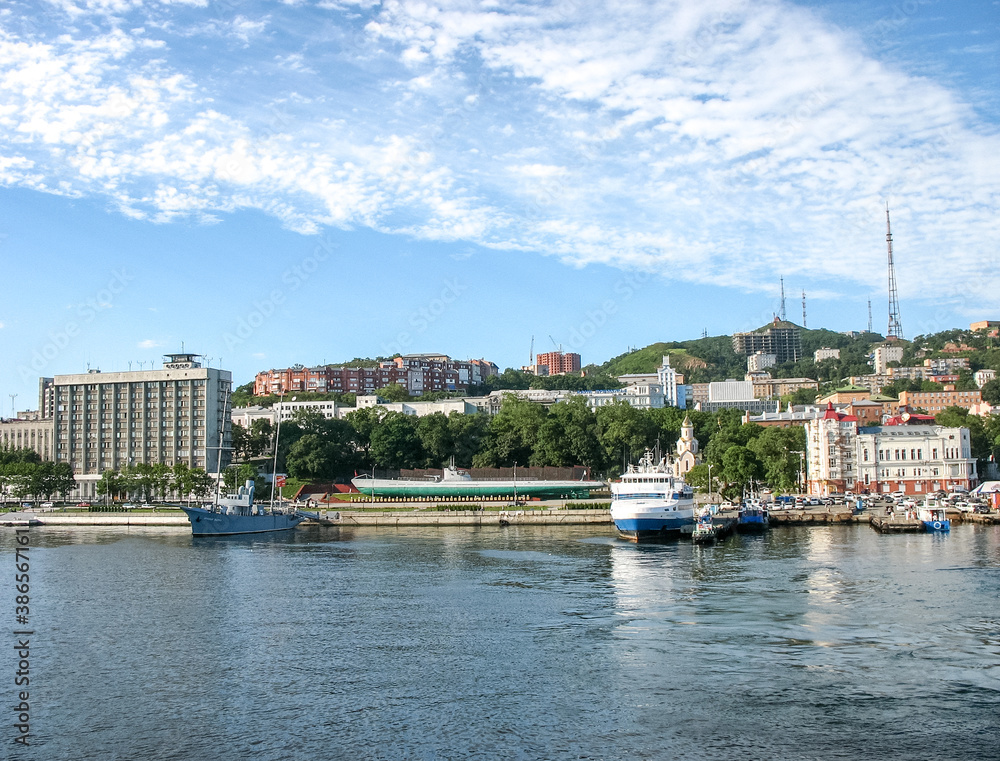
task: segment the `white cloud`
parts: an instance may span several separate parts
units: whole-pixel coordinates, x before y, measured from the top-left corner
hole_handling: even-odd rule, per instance
[[[182,28],[163,3],[155,13],[137,1],[64,2],[57,6],[74,14],[164,14],[126,34],[114,25],[87,38],[76,32],[29,39],[0,34],[0,182],[68,195],[104,195],[129,216],[166,222],[187,216],[208,221],[242,208],[262,209],[300,232],[355,226],[505,249],[539,251],[576,265],[598,262],[668,273],[672,277],[755,289],[783,274],[853,280],[863,288],[883,287],[883,203],[888,199],[898,220],[899,260],[909,272],[936,271],[960,299],[979,262],[993,260],[1000,224],[990,210],[1000,190],[1000,139],[959,98],[934,82],[885,67],[860,48],[854,36],[828,26],[808,10],[786,3],[707,0],[698,4],[627,0],[610,10],[569,0],[548,5],[506,4],[502,10],[469,2],[327,2],[323,7],[339,35],[337,45],[315,46],[324,30],[295,31],[296,10],[274,6],[224,21],[206,14]],[[186,34],[216,35],[254,46],[225,64],[204,67]],[[900,289],[917,293],[923,281],[900,270]],[[982,287],[981,298],[1000,307],[1000,296]],[[148,29],[169,29],[177,36],[156,40]]]
[[[137,343],[137,347],[141,349],[151,349],[163,346],[164,342],[151,339],[146,339]]]

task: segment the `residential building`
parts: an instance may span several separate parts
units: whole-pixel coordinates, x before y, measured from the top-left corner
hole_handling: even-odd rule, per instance
[[[766,353],[758,351],[748,357],[747,364],[748,372],[755,372],[762,371],[777,364],[777,355],[772,353]]]
[[[547,368],[547,373],[535,373],[543,375],[560,375],[568,373],[577,372],[581,371],[581,356],[577,353],[557,351],[541,353],[536,355],[535,362],[535,366],[539,367],[543,366]]]
[[[1000,336],[1000,321],[985,320],[971,323],[970,328],[973,332],[985,331],[989,337],[996,337]]]
[[[17,418],[0,420],[0,448],[25,448],[33,450],[44,460],[49,461],[53,460],[54,424],[54,418],[42,418],[40,411],[18,412]]]
[[[980,388],[988,382],[996,379],[996,370],[986,368],[977,371],[972,375],[977,386]]]
[[[929,413],[934,414],[952,406],[968,409],[982,402],[981,392],[977,390],[973,391],[956,391],[953,386],[946,386],[943,391],[920,392],[899,392],[899,405],[908,407],[924,409]]]
[[[825,347],[819,349],[814,352],[814,362],[818,363],[828,359],[840,359],[840,349],[827,348]]]
[[[760,399],[767,399],[780,397],[794,392],[804,388],[818,391],[818,382],[812,379],[804,378],[773,378],[766,374],[752,374],[748,373],[745,379],[753,384],[753,397]]]
[[[969,357],[945,357],[947,358],[925,359],[923,362],[924,367],[930,370],[930,375],[938,375],[955,373],[961,370],[965,370],[969,369]]]
[[[102,373],[96,369],[84,374],[55,376],[52,380],[54,461],[70,463],[76,476],[78,497],[96,498],[96,484],[104,471],[120,469],[131,464],[163,464],[171,466],[181,462],[215,473],[228,463],[231,429],[227,408],[232,382],[230,371],[201,367],[198,354],[168,354],[161,370]]]
[[[727,379],[726,381],[708,383],[708,399],[698,407],[703,411],[711,412],[727,408],[739,409],[755,413],[770,412],[777,412],[781,404],[778,400],[771,401],[759,399],[754,396],[752,381]]]
[[[498,374],[498,366],[486,360],[456,361],[443,354],[410,354],[383,361],[375,368],[331,366],[309,368],[299,365],[284,369],[274,369],[256,374],[253,394],[260,396],[301,392],[368,394],[391,385],[401,385],[412,397],[435,391],[467,391],[469,386],[481,383],[491,376]]]
[[[743,422],[756,424],[765,427],[776,427],[785,428],[797,426],[806,426],[808,422],[821,416],[824,409],[817,405],[790,405],[787,409],[773,412],[764,412],[758,415],[753,415],[748,412],[744,415]]]
[[[882,374],[886,373],[890,362],[901,362],[904,354],[904,347],[896,343],[888,342],[880,345],[875,348],[873,354],[873,365],[874,369],[877,374]]]
[[[806,422],[807,449],[806,456],[806,470],[809,493],[817,495],[827,495],[833,493],[843,493],[853,490],[858,474],[855,468],[855,441],[857,433],[857,418],[834,408],[832,401],[828,403],[822,415]]]
[[[777,363],[796,361],[801,358],[800,328],[792,322],[782,321],[775,317],[772,323],[750,332],[733,334],[733,346],[735,352],[749,357],[758,352],[775,355]]]
[[[871,392],[868,388],[851,384],[834,390],[833,392],[816,401],[822,405],[830,403],[834,405],[844,405],[862,400],[868,400],[871,396]]]

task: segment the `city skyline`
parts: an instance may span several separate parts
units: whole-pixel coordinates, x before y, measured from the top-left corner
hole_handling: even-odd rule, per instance
[[[460,359],[486,357],[504,368],[528,364],[532,335],[536,354],[560,346],[598,364],[637,345],[753,330],[778,313],[782,277],[790,321],[799,323],[799,293],[806,292],[810,327],[864,330],[871,298],[876,332],[887,332],[885,205],[890,207],[902,330],[907,338],[995,316],[1000,300],[982,273],[995,269],[1000,158],[997,2],[780,2],[626,3],[610,11],[574,2],[528,5],[326,2],[244,3],[56,0],[10,4],[0,16],[0,245],[8,286],[0,310],[0,401],[31,409],[39,376],[128,369],[184,347],[229,370],[240,385],[265,368],[347,361],[352,357],[435,351]]]

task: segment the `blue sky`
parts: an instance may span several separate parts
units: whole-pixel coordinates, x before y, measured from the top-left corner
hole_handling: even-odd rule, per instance
[[[876,331],[886,327],[885,204],[891,205],[903,333],[907,337],[997,317],[1000,165],[1000,3],[992,1],[796,2],[449,2],[134,0],[14,0],[0,10],[0,258],[6,285],[0,307],[2,412],[35,407],[38,375],[157,366],[164,351],[204,353],[245,383],[260,369],[401,352],[434,351],[516,367],[556,343],[598,363],[634,347],[758,327],[778,310],[779,278],[784,277],[787,317],[800,323],[805,290],[808,326],[845,330],[866,328],[870,298]]]

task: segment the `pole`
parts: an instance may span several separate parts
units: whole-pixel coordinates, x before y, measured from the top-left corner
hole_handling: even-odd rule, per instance
[[[280,433],[281,415],[282,411],[281,406],[284,394],[284,388],[279,395],[279,401],[277,413],[277,420],[275,438],[271,496],[270,505],[272,511],[274,506],[274,497],[277,486],[276,481],[276,475],[278,452],[278,446]]]

